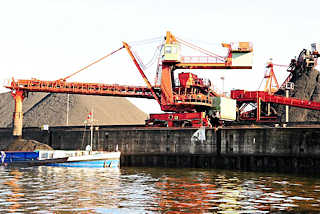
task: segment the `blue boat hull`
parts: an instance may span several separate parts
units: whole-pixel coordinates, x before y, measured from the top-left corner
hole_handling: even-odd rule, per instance
[[[1,163],[5,165],[5,164],[22,163],[35,161],[37,160],[39,156],[39,152],[1,152]]]
[[[65,151],[61,150],[47,151],[43,151],[39,151],[31,152],[1,152],[1,161],[2,165],[9,166],[17,165],[20,166],[37,166],[41,165],[48,166],[71,167],[110,168],[120,168],[120,152],[99,152],[95,151],[91,152],[85,151]]]
[[[119,168],[119,164],[120,164],[119,160],[97,160],[93,161],[79,161],[71,162],[53,163],[47,163],[46,166],[51,166],[68,167],[81,167],[100,168]]]

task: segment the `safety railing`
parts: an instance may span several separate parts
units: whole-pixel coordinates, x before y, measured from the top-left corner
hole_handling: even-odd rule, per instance
[[[181,58],[181,62],[184,63],[223,63],[224,61],[216,57],[210,56],[182,56]]]
[[[177,95],[177,94],[173,96],[174,103],[179,104],[188,104],[192,103],[194,104],[210,106],[212,105],[212,101],[211,97],[205,95],[199,94],[189,94]]]

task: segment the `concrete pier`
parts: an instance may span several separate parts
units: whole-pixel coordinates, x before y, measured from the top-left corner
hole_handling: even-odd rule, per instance
[[[292,127],[287,128],[273,127],[256,128],[252,127],[223,128],[216,131],[213,129],[206,129],[206,140],[202,142],[199,141],[191,142],[191,137],[197,129],[189,128],[180,129],[157,128],[147,128],[140,126],[101,126],[96,128],[94,134],[93,149],[97,150],[114,151],[117,147],[122,153],[121,162],[122,166],[180,167],[215,168],[255,171],[282,172],[316,174],[320,174],[320,129],[313,127],[306,127],[302,128]],[[88,128],[85,132],[83,127],[50,127],[49,131],[41,131],[40,128],[27,128],[23,129],[23,137],[26,139],[32,139],[47,144],[55,149],[63,149],[67,150],[84,149],[86,145],[90,142],[90,132]],[[3,148],[12,137],[10,129],[0,129],[0,146]]]

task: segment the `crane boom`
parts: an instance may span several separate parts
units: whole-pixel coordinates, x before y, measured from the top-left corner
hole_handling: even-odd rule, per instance
[[[90,95],[111,96],[124,97],[132,97],[141,98],[154,99],[154,98],[149,88],[140,86],[127,86],[115,85],[117,84],[112,85],[97,83],[87,83],[71,82],[67,82],[59,80],[55,81],[44,81],[35,79],[27,80],[13,80],[11,81],[11,85],[5,87],[11,90],[17,91],[36,92],[59,93],[77,94]]]
[[[147,85],[147,86],[150,90],[154,98],[158,103],[159,105],[160,103],[160,101],[158,96],[155,92],[151,84],[144,73],[141,67],[137,61],[131,50],[129,45],[125,42],[123,42],[123,47],[125,47],[129,54],[136,66],[142,77]]]

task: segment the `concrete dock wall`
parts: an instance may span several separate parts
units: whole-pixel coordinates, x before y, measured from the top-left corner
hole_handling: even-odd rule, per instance
[[[251,128],[249,129],[225,129],[221,130],[221,154],[237,154],[274,155],[289,155],[293,156],[314,155],[320,155],[320,129],[316,128],[256,128],[258,129]]]
[[[225,129],[221,130],[221,158],[224,168],[233,169],[242,169],[252,171],[290,172],[313,174],[320,174],[320,128],[314,128],[250,128],[248,129]]]
[[[100,126],[94,130],[93,150],[114,151],[117,147],[122,153],[121,162],[122,166],[143,166],[166,167],[189,167],[234,169],[254,171],[289,172],[320,174],[320,129],[316,128],[224,128],[217,131],[213,129],[206,129],[206,140],[202,142],[199,141],[191,142],[191,137],[197,129],[176,129],[160,128],[128,127],[114,127]],[[87,128],[84,132],[84,127],[51,127],[49,131],[42,131],[38,128],[25,128],[22,136],[26,139],[32,139],[49,145],[55,149],[63,149],[68,150],[83,149],[90,143],[90,130]],[[11,129],[0,129],[0,147],[3,148],[11,138]]]

